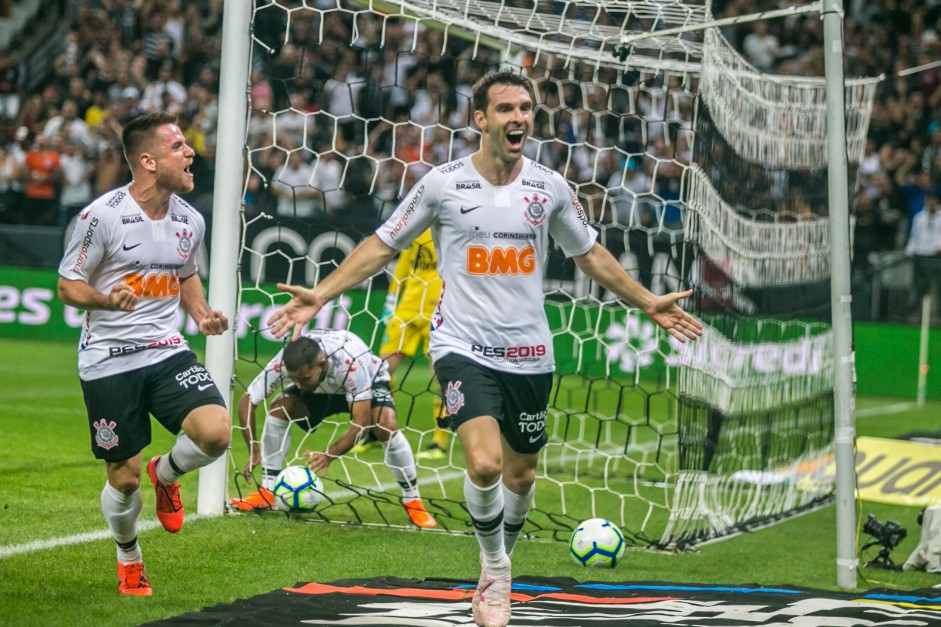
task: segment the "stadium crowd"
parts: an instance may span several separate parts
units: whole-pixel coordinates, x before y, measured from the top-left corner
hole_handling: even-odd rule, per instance
[[[456,48],[457,62],[441,59],[443,33],[428,28],[420,31],[413,54],[396,54],[412,42],[411,25],[387,24],[384,48],[378,48],[379,25],[358,13],[357,46],[348,46],[354,29],[352,13],[329,13],[322,23],[309,11],[291,12],[291,43],[284,43],[285,11],[262,0],[256,15],[251,94],[253,109],[249,129],[254,149],[246,200],[248,211],[375,225],[390,212],[406,189],[434,164],[472,152],[475,136],[458,131],[466,126],[469,88],[487,65],[469,61],[471,46],[453,37],[448,45]],[[211,214],[217,122],[222,0],[72,0],[69,33],[48,77],[31,93],[22,93],[16,62],[9,52],[0,56],[0,223],[63,225],[95,196],[126,181],[130,175],[118,148],[122,125],[141,112],[162,111],[178,114],[184,134],[198,155],[194,168],[197,188],[188,200],[204,214]],[[854,199],[857,259],[868,260],[875,251],[904,250],[912,222],[941,181],[941,67],[903,75],[901,71],[941,59],[941,0],[847,0],[845,26],[846,76],[884,76],[874,104],[867,146]],[[662,211],[665,227],[681,228],[679,208],[669,202],[678,197],[681,168],[663,166],[689,160],[688,134],[647,128],[647,145],[624,145],[636,157],[617,164],[608,152],[599,165],[553,138],[575,142],[599,139],[618,121],[598,124],[552,114],[560,103],[582,103],[583,113],[602,93],[545,80],[533,136],[531,155],[575,181],[594,220],[649,227]],[[807,15],[724,28],[725,37],[756,67],[776,74],[823,75],[822,28],[806,26],[820,16]],[[675,102],[661,128],[690,126],[692,101],[684,87],[667,79],[661,89]],[[754,11],[757,3],[747,0],[713,0],[713,15],[725,17]],[[651,192],[648,211],[628,217],[622,189]],[[348,120],[353,110],[367,118],[381,115],[393,122],[411,118],[415,125],[363,124]],[[396,154],[376,172],[375,162],[361,154],[365,138],[369,154]],[[591,196],[592,185],[606,201],[597,204]],[[652,107],[653,90],[637,106]],[[336,0],[318,0],[315,6],[333,6]],[[792,210],[797,215],[808,209],[798,202]],[[313,149],[289,154],[286,150],[301,146]],[[652,166],[659,161],[656,177],[651,177]],[[324,45],[314,45],[323,31]]]

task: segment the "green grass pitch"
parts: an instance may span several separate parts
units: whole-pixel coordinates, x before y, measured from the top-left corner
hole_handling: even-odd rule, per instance
[[[0,625],[134,625],[304,582],[380,576],[475,578],[478,574],[476,541],[470,536],[339,525],[307,524],[279,516],[242,515],[202,518],[191,515],[180,534],[166,534],[155,520],[152,493],[145,481],[140,541],[155,593],[152,599],[124,598],[117,594],[114,546],[101,515],[99,497],[104,478],[103,466],[90,454],[88,428],[75,366],[75,344],[5,339],[0,345],[0,549]],[[835,509],[829,506],[757,532],[702,547],[684,555],[630,550],[616,570],[585,570],[570,560],[565,542],[522,541],[513,555],[516,575],[554,575],[584,580],[735,584],[795,585],[836,589]],[[887,437],[912,430],[936,430],[941,403],[931,401],[919,410],[858,419],[857,434]],[[910,534],[891,556],[902,562],[918,543],[917,509],[861,502],[860,519],[869,513],[900,522]],[[861,570],[858,589],[882,586],[911,589],[938,584],[937,574]],[[155,424],[153,444],[144,452],[145,457],[168,450],[173,438]],[[195,512],[197,477],[183,478],[183,497],[190,513]],[[896,403],[899,399],[859,398],[856,406],[865,409]],[[236,463],[245,462],[245,444],[233,441]]]

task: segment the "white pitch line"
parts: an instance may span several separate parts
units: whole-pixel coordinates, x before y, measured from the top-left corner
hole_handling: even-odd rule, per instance
[[[918,407],[916,402],[905,402],[891,405],[870,408],[856,411],[855,414],[858,417],[866,417],[899,413]]]
[[[0,547],[0,559],[55,548],[111,538],[111,531],[106,529],[97,531],[50,539],[31,541],[23,544]],[[142,532],[161,527],[159,522],[153,519],[140,521],[138,529]],[[203,518],[199,515],[191,515],[186,518],[187,522],[191,522]]]

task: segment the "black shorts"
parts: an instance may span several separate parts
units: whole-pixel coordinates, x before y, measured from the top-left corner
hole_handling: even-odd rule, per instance
[[[192,351],[187,351],[150,366],[90,381],[81,381],[88,416],[93,452],[96,458],[111,462],[121,461],[135,456],[151,443],[151,415],[171,433],[178,434],[184,419],[192,410],[205,405],[226,405],[223,398],[204,366],[200,364]]]
[[[307,416],[302,419],[296,419],[292,417],[292,421],[308,431],[313,431],[329,416],[350,411],[350,405],[344,394],[336,394],[316,393],[299,390],[294,384],[284,388],[284,393],[299,398],[307,410]],[[374,382],[371,389],[372,396],[371,403],[371,408],[383,407],[395,410],[393,396],[388,382]]]
[[[492,416],[498,421],[501,431],[512,449],[521,454],[537,453],[547,442],[546,425],[547,410],[552,384],[552,373],[528,374],[512,374],[485,367],[465,357],[454,354],[449,354],[435,362],[435,372],[441,388],[446,417],[440,420],[440,424],[456,431],[457,427],[470,419],[486,415]]]

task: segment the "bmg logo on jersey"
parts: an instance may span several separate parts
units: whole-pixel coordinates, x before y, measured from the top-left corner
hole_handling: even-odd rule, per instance
[[[178,272],[160,272],[147,274],[131,273],[125,275],[124,283],[131,287],[136,297],[142,299],[153,299],[158,300],[178,297],[180,290],[180,284]]]
[[[211,377],[204,367],[200,365],[196,365],[176,375],[175,379],[183,389],[188,389],[192,386],[196,386],[199,391],[203,391],[213,385]]]
[[[484,246],[474,245],[467,247],[467,272],[472,275],[530,275],[536,270],[536,256],[535,249],[531,246],[527,246],[521,249],[514,247],[500,247],[488,248]]]

